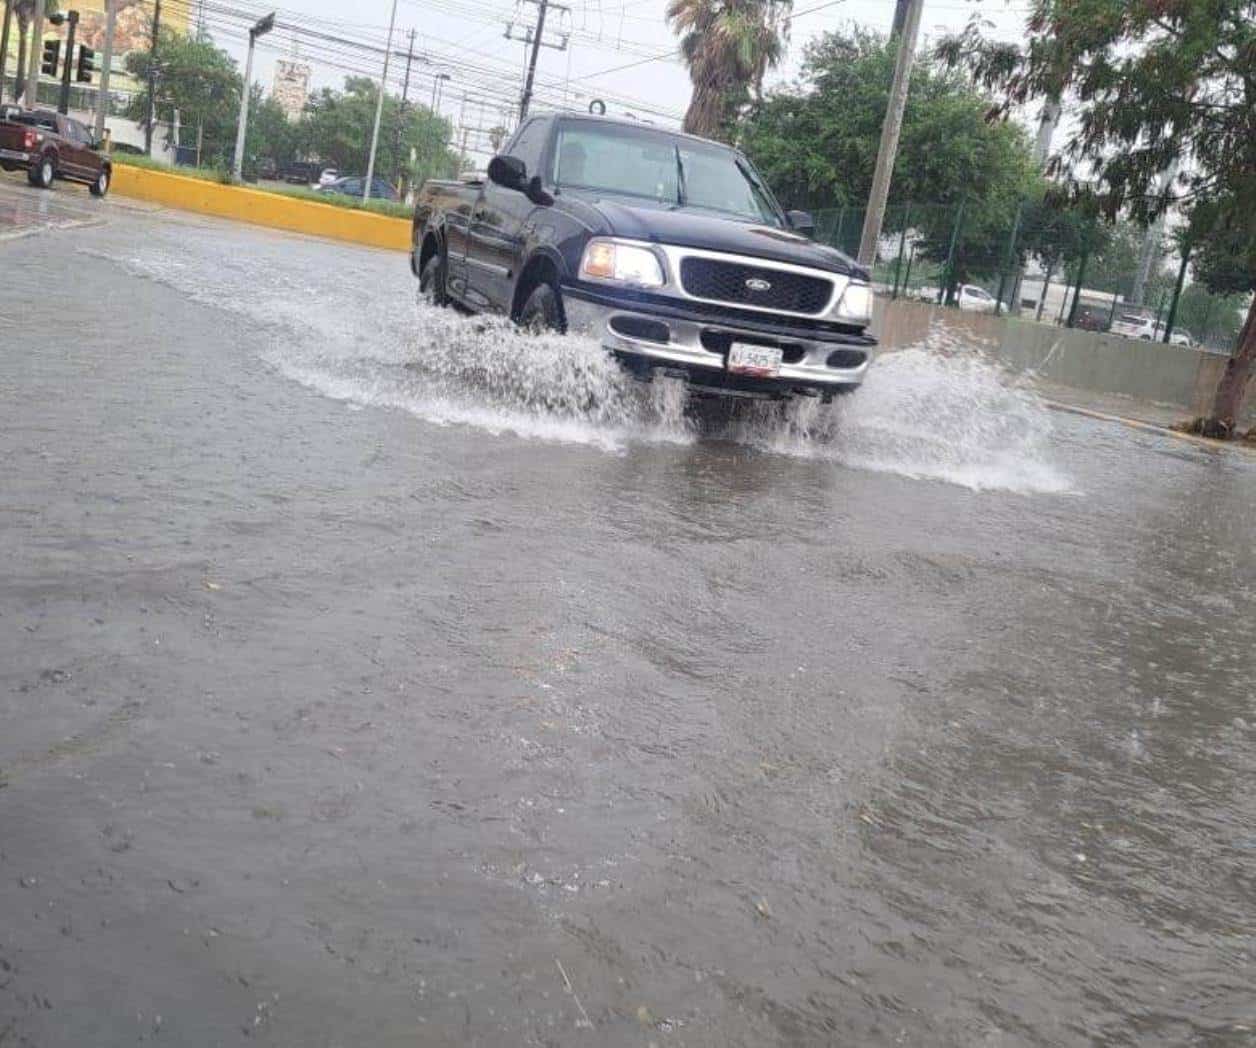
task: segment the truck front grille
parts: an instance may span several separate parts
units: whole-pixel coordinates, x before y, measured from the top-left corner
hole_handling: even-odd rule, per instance
[[[831,297],[833,285],[831,280],[788,271],[742,264],[697,256],[682,258],[680,265],[680,281],[685,292],[694,297],[755,307],[766,310],[816,315],[823,310]]]

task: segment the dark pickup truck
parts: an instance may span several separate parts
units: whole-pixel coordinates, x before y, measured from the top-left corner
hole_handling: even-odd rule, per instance
[[[107,193],[113,169],[108,158],[100,153],[94,137],[82,123],[54,111],[36,109],[32,110],[8,110],[0,121],[0,167],[7,171],[26,169],[30,183],[41,188],[50,188],[56,178],[86,183],[93,195],[103,196]]]
[[[746,158],[728,146],[628,121],[582,115],[544,114],[525,120],[502,154],[490,161],[486,179],[428,182],[421,189],[413,220],[411,266],[429,302],[506,315],[527,327],[590,334],[637,376],[648,380],[656,369],[685,378],[697,393],[783,399],[797,394],[824,398],[855,389],[862,382],[876,343],[866,332],[873,308],[868,272],[842,253],[809,240],[812,219],[803,212],[784,212]]]

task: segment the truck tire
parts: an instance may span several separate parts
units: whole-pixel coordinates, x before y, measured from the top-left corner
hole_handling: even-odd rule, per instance
[[[557,287],[546,281],[539,284],[532,290],[519,313],[519,326],[533,333],[548,331],[563,333],[567,330],[560,296]]]
[[[419,278],[419,296],[437,308],[447,306],[449,302],[446,283],[447,277],[447,269],[445,248],[443,244],[428,260],[424,265]]]
[[[103,197],[107,194],[110,183],[110,172],[103,168],[91,186],[89,190],[92,195],[98,197]]]
[[[28,172],[28,178],[31,184],[38,188],[47,189],[51,188],[56,174],[53,160],[50,155],[44,154]]]

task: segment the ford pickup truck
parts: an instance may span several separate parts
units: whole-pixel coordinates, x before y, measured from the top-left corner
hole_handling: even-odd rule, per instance
[[[109,188],[112,172],[111,161],[99,152],[93,135],[78,121],[54,111],[36,109],[8,111],[0,122],[0,166],[5,170],[26,170],[30,182],[39,188],[49,189],[57,178],[86,183],[93,195],[104,196]]]
[[[873,304],[868,272],[842,253],[813,241],[810,215],[784,211],[746,158],[729,146],[629,121],[584,115],[542,114],[526,119],[482,178],[427,181],[420,191],[413,219],[411,265],[422,295],[432,304],[507,315],[524,327],[590,334],[638,378],[649,381],[656,371],[682,378],[698,394],[780,399],[801,395],[824,399],[858,388],[869,366],[876,342],[867,332]]]

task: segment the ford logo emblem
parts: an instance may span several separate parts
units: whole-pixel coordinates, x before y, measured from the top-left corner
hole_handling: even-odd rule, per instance
[[[755,277],[745,280],[745,287],[754,292],[765,292],[771,289],[771,283],[766,280]]]

